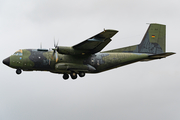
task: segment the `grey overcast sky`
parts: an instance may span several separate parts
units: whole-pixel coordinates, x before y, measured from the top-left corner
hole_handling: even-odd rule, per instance
[[[54,74],[47,72],[23,72],[20,76],[16,75],[15,70],[0,63],[0,120],[180,120],[180,75],[179,64],[180,58],[179,54],[180,50],[180,0],[87,0],[22,0],[0,0],[0,49],[1,53],[0,58],[1,61],[12,54],[19,49],[32,48],[39,48],[41,42],[44,48],[53,48],[53,39],[59,40],[59,45],[64,46],[72,46],[100,32],[104,29],[115,29],[119,31],[113,38],[112,42],[103,49],[106,50],[139,44],[148,27],[147,23],[160,23],[166,25],[166,34],[167,42],[166,47],[168,52],[176,52],[177,54],[164,59],[147,62],[141,62],[97,74],[88,74],[83,78],[79,78],[74,81],[70,79],[66,81],[62,80],[62,75]]]

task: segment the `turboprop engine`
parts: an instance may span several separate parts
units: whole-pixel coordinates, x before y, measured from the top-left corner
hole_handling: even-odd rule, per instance
[[[85,54],[89,52],[84,50],[83,51],[76,49],[75,49],[72,47],[71,47],[57,46],[57,52],[60,54],[73,55],[85,55]]]

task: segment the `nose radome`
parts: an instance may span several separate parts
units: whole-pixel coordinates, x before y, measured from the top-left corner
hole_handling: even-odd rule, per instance
[[[3,63],[8,66],[10,65],[10,57],[9,57],[5,59],[4,58]]]

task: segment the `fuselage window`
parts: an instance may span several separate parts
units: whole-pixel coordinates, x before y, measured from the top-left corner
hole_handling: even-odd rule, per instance
[[[13,54],[17,56],[22,56],[22,50],[20,50],[16,52]]]
[[[15,53],[14,54],[14,55],[21,56],[22,56],[22,53],[18,52],[17,52]]]

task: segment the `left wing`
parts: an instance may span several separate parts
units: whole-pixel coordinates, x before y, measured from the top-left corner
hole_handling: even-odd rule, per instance
[[[84,53],[87,53],[91,54],[96,53],[102,50],[111,40],[111,38],[119,31],[113,30],[104,30],[104,31],[84,41],[78,44],[73,46],[72,48],[76,50],[84,51]]]

